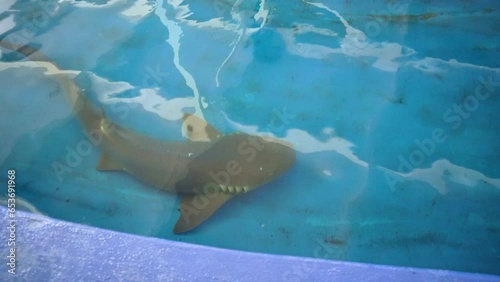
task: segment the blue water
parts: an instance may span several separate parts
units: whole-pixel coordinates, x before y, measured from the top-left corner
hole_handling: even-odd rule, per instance
[[[57,65],[65,80],[46,70],[43,64],[24,60],[20,55],[3,49],[0,65],[0,129],[2,133],[0,155],[2,178],[6,184],[7,169],[16,169],[18,207],[61,219],[124,232],[232,249],[372,263],[500,274],[500,118],[499,5],[497,1],[360,1],[145,1],[50,1],[38,2],[7,0],[0,3],[0,38],[38,48]],[[223,133],[241,132],[273,135],[293,143],[297,151],[297,163],[287,174],[273,182],[227,203],[214,217],[190,233],[175,236],[171,231],[179,216],[177,195],[160,193],[122,173],[104,173],[94,170],[100,154],[95,147],[73,159],[69,157],[86,139],[64,96],[62,85],[66,79],[72,80],[117,123],[156,138],[183,140],[178,122],[183,112],[196,113]],[[63,172],[53,169],[56,164],[72,164]]]

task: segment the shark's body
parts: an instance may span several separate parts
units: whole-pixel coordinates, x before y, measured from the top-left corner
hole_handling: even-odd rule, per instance
[[[179,142],[156,140],[134,132],[107,119],[102,110],[89,101],[72,80],[67,79],[63,81],[65,93],[74,106],[74,110],[91,141],[100,148],[101,158],[97,167],[98,170],[117,170],[124,171],[147,184],[166,191],[184,194],[180,207],[181,215],[174,229],[174,233],[181,233],[192,229],[209,217],[228,200],[235,195],[245,193],[271,181],[289,169],[295,161],[295,152],[290,144],[283,141],[242,134],[223,135],[202,120],[190,115],[185,115],[183,125],[190,140]],[[0,46],[17,51],[32,60],[43,61],[53,64],[38,49],[10,44],[0,40]],[[200,142],[200,134],[208,141]]]

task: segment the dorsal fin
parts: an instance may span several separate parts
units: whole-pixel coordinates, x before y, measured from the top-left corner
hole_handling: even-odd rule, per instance
[[[204,120],[198,117],[191,114],[184,114],[183,119],[182,130],[182,134],[191,141],[198,142],[208,142],[213,141],[220,137],[222,134]]]

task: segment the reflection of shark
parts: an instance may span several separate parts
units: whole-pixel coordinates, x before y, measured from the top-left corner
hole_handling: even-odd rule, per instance
[[[204,121],[192,115],[184,115],[183,129],[190,140],[182,142],[172,142],[152,139],[146,136],[136,133],[113,122],[106,118],[102,110],[87,99],[72,81],[65,81],[65,92],[74,105],[74,109],[92,143],[100,148],[101,156],[97,169],[102,171],[115,170],[123,171],[150,185],[169,192],[183,193],[180,209],[181,216],[175,226],[174,233],[181,233],[192,229],[208,218],[221,206],[235,195],[245,193],[273,180],[291,167],[295,161],[295,152],[291,145],[281,140],[265,138],[244,134],[223,135]],[[33,60],[50,61],[35,48],[16,46],[0,40],[1,47],[15,50]]]

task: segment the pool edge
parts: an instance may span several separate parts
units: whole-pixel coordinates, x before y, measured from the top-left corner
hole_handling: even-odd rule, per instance
[[[337,279],[344,281],[425,281],[434,280],[469,281],[500,281],[499,276],[430,269],[411,268],[328,260],[237,251],[122,233],[63,221],[25,212],[17,211],[15,215],[15,238],[16,274],[8,274],[9,266],[5,267],[10,247],[2,248],[3,268],[0,277],[24,281],[45,278],[53,281],[86,280],[90,279],[118,281],[124,280],[145,281],[279,281],[333,281]],[[10,222],[5,221],[0,237],[4,246],[8,244],[10,234],[7,230]],[[0,206],[1,213],[7,216],[9,212],[5,206]]]

